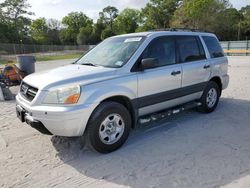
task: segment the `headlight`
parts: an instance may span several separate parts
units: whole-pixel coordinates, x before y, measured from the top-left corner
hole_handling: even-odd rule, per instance
[[[71,86],[69,87],[65,87],[56,89],[49,91],[43,102],[43,103],[48,104],[73,104],[77,103],[80,96],[80,86]]]

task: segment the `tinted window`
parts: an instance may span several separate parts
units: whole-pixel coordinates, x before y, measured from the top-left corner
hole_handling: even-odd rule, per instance
[[[149,58],[157,58],[160,66],[175,64],[176,60],[175,51],[175,42],[173,37],[161,37],[152,41],[142,54],[142,58],[144,59]]]
[[[194,36],[177,36],[176,41],[177,39],[177,44],[179,48],[180,57],[180,61],[183,62],[187,62],[199,60],[205,59],[205,53],[199,38]]]
[[[218,41],[215,37],[203,36],[203,40],[204,40],[209,52],[211,57],[214,58],[219,57],[223,57],[224,55],[223,51]]]

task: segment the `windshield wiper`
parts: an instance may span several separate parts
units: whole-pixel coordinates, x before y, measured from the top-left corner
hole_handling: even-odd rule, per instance
[[[83,63],[85,64],[81,64],[81,65],[94,66],[98,66],[92,63]]]

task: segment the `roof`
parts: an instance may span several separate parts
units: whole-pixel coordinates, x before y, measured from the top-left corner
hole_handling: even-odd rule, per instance
[[[173,35],[197,35],[210,36],[214,36],[214,34],[213,33],[198,31],[193,30],[189,30],[185,29],[186,30],[155,30],[144,32],[132,33],[115,36],[118,37],[134,37],[143,36],[147,37],[152,36],[156,36]]]

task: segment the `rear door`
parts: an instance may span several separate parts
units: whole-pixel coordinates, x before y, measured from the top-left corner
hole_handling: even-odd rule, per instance
[[[222,78],[223,80],[223,76],[227,76],[228,66],[228,62],[227,57],[224,56],[223,50],[220,45],[218,39],[214,36],[204,36],[202,37],[207,47],[210,57],[209,61],[210,61],[211,68],[212,72],[211,77],[221,75],[219,76],[222,76],[221,80]]]
[[[188,95],[195,94],[195,93],[203,91],[204,87],[206,86],[206,82],[209,80],[211,72],[210,62],[207,60],[205,52],[199,36],[179,36],[177,37],[176,38],[176,42],[178,47],[179,57],[179,63],[181,64],[183,72],[182,77],[182,90]],[[193,99],[194,99],[200,96],[198,95],[193,95]]]

